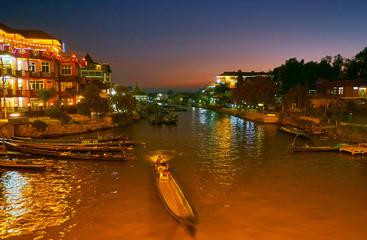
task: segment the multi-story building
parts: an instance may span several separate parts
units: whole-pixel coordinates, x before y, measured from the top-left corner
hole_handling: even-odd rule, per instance
[[[110,94],[112,90],[112,72],[109,64],[105,63],[100,63],[94,62],[90,55],[88,53],[83,60],[81,66],[81,81],[84,85],[92,81],[102,89],[101,97],[107,97],[107,94]]]
[[[272,78],[272,75],[264,72],[248,72],[236,71],[238,72],[232,71],[234,72],[224,72],[224,73],[217,76],[216,77],[216,83],[219,84],[223,83],[228,85],[230,88],[234,88],[236,85],[239,78],[242,77],[243,79],[244,80],[253,78],[251,79],[253,79],[260,76],[263,77],[268,77]]]
[[[103,89],[109,89],[112,84],[111,70],[108,64],[89,63],[88,60],[79,61],[75,55],[66,55],[64,52],[64,45],[62,41],[42,31],[34,30],[25,30],[13,29],[1,23],[0,24],[0,62],[2,71],[1,76],[0,90],[1,102],[0,115],[5,115],[2,113],[17,111],[28,111],[39,110],[43,107],[38,95],[40,89],[54,89],[54,95],[49,102],[50,104],[57,99],[63,99],[63,104],[73,105],[79,102],[79,95],[88,81],[92,80],[96,80]],[[110,91],[104,90],[105,95]]]

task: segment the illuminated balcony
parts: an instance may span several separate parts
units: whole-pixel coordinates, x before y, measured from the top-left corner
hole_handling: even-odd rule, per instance
[[[56,77],[56,73],[54,72],[46,73],[48,72],[39,72],[23,71],[25,72],[24,77],[27,78],[54,78]]]

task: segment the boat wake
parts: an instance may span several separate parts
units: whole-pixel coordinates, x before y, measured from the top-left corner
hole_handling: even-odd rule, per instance
[[[178,156],[182,156],[183,154],[183,152],[178,152],[174,150],[165,150],[161,149],[163,150],[157,150],[151,151],[147,154],[146,158],[150,160],[151,162],[155,162],[156,161],[158,156],[164,156],[164,160],[162,161],[169,161],[174,158]]]

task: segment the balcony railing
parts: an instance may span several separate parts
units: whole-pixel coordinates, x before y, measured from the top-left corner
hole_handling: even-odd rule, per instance
[[[3,74],[5,75],[17,77],[32,78],[54,78],[58,75],[54,72],[35,72],[23,70],[16,70],[9,68],[4,68],[3,70]]]

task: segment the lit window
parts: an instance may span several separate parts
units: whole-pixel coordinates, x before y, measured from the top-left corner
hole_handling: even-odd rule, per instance
[[[43,74],[44,73],[49,73],[50,71],[50,63],[48,62],[42,62],[41,65]]]
[[[29,71],[34,72],[36,72],[36,67],[35,62],[29,62]]]
[[[73,86],[72,87],[72,82],[61,82],[61,91],[64,91],[68,88],[72,88]]]
[[[358,87],[353,87],[353,90],[358,90]]]
[[[339,95],[342,95],[343,93],[343,87],[339,87]]]
[[[72,75],[72,66],[70,65],[62,65],[61,68],[61,75]]]
[[[42,81],[35,81],[37,80],[33,81],[34,80],[30,81],[30,89],[33,90],[39,90],[44,88],[44,82]]]
[[[336,94],[336,87],[334,87],[330,92],[330,94]]]

